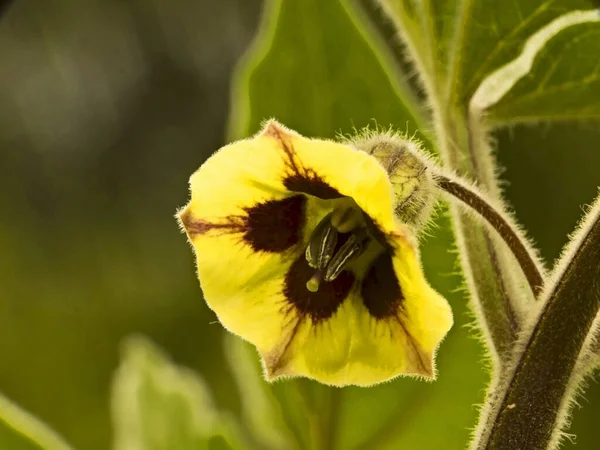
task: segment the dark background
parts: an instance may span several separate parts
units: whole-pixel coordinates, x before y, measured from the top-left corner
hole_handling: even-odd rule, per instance
[[[236,411],[240,405],[217,343],[223,331],[201,298],[189,245],[179,231],[172,214],[187,201],[187,179],[205,158],[224,143],[232,68],[251,40],[260,15],[259,0],[161,0],[15,1],[0,16],[0,391],[49,423],[79,449],[104,449],[110,446],[109,385],[119,357],[118,345],[123,337],[135,331],[148,335],[180,363],[197,369],[209,382],[220,405]],[[600,131],[597,124],[516,127],[496,134],[508,199],[550,265],[582,213],[582,205],[592,200],[600,183]],[[584,412],[576,414],[573,431],[580,434],[578,449],[591,448],[595,410],[600,410],[600,388],[592,382]]]

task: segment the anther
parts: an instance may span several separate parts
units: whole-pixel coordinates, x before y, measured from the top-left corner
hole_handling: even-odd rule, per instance
[[[331,225],[331,218],[332,214],[330,213],[319,223],[312,233],[305,253],[305,257],[308,263],[312,268],[319,269],[324,269],[333,256],[338,238],[338,231]]]
[[[368,241],[368,236],[365,229],[360,229],[356,232],[351,234],[344,244],[340,248],[333,257],[329,263],[325,272],[324,281],[329,282],[335,280],[347,265],[361,255],[366,249]]]
[[[315,273],[306,283],[307,290],[314,293],[318,291],[322,282],[330,282],[336,279],[349,263],[357,258],[365,251],[369,239],[367,229],[361,225],[362,216],[360,211],[347,208],[337,210],[324,217],[313,231],[305,251],[305,258],[310,267],[316,269]],[[343,229],[343,233],[349,234],[346,241],[338,247],[338,238]]]

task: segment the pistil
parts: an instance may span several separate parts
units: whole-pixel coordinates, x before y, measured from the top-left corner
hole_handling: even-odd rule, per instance
[[[320,284],[323,279],[323,273],[319,270],[317,270],[311,278],[307,281],[306,286],[307,290],[308,290],[313,293],[318,291]]]

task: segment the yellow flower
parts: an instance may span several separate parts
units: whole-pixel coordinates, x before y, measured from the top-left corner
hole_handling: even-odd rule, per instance
[[[387,173],[375,158],[346,144],[306,138],[271,120],[255,137],[225,146],[205,162],[190,178],[191,201],[177,215],[195,250],[198,274],[205,299],[227,329],[255,345],[262,356],[267,379],[283,376],[304,376],[333,385],[370,385],[404,374],[433,378],[435,374],[433,359],[437,347],[452,325],[452,314],[446,301],[428,285],[421,269],[417,247],[410,229],[395,219],[392,188]]]

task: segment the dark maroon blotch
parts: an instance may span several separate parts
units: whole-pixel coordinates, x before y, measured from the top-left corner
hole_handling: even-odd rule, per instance
[[[348,271],[343,271],[336,279],[331,282],[322,282],[317,292],[311,292],[306,287],[306,283],[315,274],[315,269],[310,267],[306,261],[303,253],[291,266],[284,280],[283,293],[290,305],[302,316],[308,315],[314,323],[317,323],[331,318],[347,297],[351,290],[355,280],[354,275]]]
[[[361,292],[364,304],[371,316],[377,319],[385,319],[391,317],[397,316],[399,307],[401,307],[404,297],[401,287],[393,268],[392,255],[387,252],[381,254],[373,263],[366,275],[362,283]]]
[[[243,239],[256,251],[275,252],[283,252],[296,244],[300,241],[305,219],[305,207],[306,199],[302,194],[281,200],[270,200],[246,209],[247,215],[245,219]]]
[[[373,219],[367,214],[362,211],[363,217],[370,236],[376,240],[385,250],[388,253],[392,253],[393,249],[387,239],[385,234]]]
[[[303,170],[302,173],[296,173],[285,178],[284,181],[284,186],[290,191],[299,192],[323,199],[334,199],[343,197],[337,190],[325,182],[317,175],[313,171],[307,170]]]
[[[327,183],[312,169],[304,167],[301,163],[297,161],[297,156],[293,147],[285,138],[277,128],[270,129],[269,135],[278,139],[285,154],[287,168],[289,172],[283,179],[283,184],[289,191],[302,193],[324,199],[332,199],[344,197],[341,193]]]

